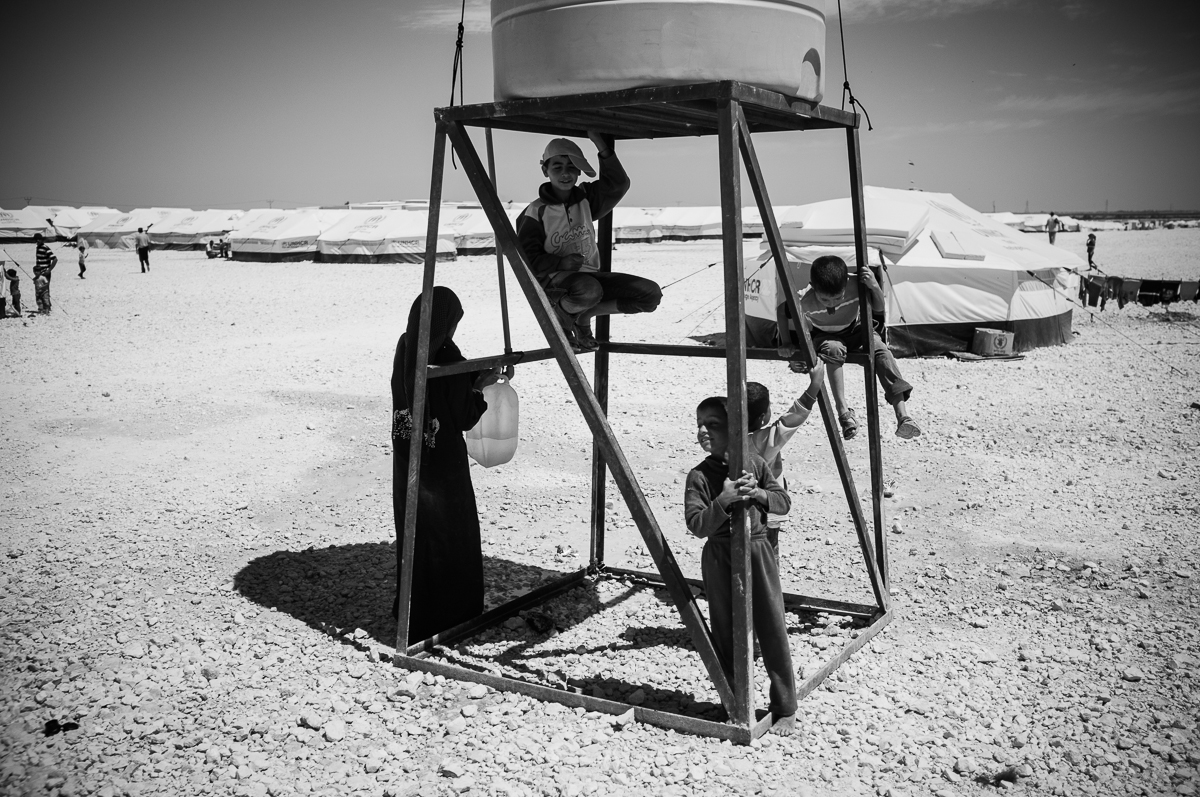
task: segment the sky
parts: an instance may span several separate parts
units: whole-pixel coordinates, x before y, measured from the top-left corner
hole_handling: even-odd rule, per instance
[[[6,13],[0,60],[5,78],[0,123],[0,207],[49,204],[208,208],[290,207],[394,199],[429,197],[435,107],[448,105],[460,0],[206,0],[202,2],[18,2]],[[981,211],[1200,210],[1200,5],[1176,0],[1142,4],[1093,0],[842,0],[846,63],[853,92],[869,113],[873,129],[860,131],[865,184],[952,193]],[[620,142],[618,149],[634,183],[623,204],[631,206],[719,205],[716,138]],[[774,204],[797,204],[849,195],[845,137],[835,130],[757,136],[756,146]],[[495,140],[500,198],[522,202],[533,199],[542,178],[538,162],[547,137],[498,131]],[[463,94],[467,104],[493,101],[489,2],[467,0]],[[826,105],[840,107],[843,76],[837,0],[827,0]],[[463,173],[447,163],[444,199],[475,199]]]

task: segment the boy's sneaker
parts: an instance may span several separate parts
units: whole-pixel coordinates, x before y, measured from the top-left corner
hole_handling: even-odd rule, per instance
[[[584,322],[577,322],[574,328],[576,343],[578,347],[576,351],[592,352],[596,351],[601,347],[598,341],[595,337],[589,320]]]
[[[839,423],[841,427],[843,439],[850,440],[854,438],[858,434],[859,425],[853,408],[847,408],[847,410],[838,416]]]
[[[899,420],[896,432],[896,436],[902,439],[912,439],[921,435],[921,429],[910,417],[905,416]]]

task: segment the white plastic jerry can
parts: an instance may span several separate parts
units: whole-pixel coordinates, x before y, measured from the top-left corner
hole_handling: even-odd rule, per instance
[[[488,407],[476,426],[466,432],[465,437],[468,454],[481,466],[489,468],[509,462],[514,456],[518,442],[519,403],[517,394],[507,378],[502,377],[499,381],[486,387],[482,391]]]

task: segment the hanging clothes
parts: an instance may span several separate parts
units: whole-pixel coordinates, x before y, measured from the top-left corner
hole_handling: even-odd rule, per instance
[[[1101,296],[1100,309],[1103,311],[1108,300],[1117,297],[1121,290],[1123,283],[1123,278],[1108,276],[1105,280]]]
[[[1181,282],[1177,281],[1169,281],[1164,283],[1161,295],[1163,304],[1171,304],[1179,301],[1181,292]]]
[[[1123,308],[1126,304],[1137,302],[1142,280],[1138,279],[1124,279],[1120,290],[1117,296],[1118,307]]]
[[[1099,303],[1102,294],[1104,289],[1104,278],[1096,276],[1087,276],[1086,281],[1087,307],[1096,307]]]
[[[1142,280],[1137,300],[1142,306],[1149,307],[1159,304],[1161,301],[1162,281],[1156,280]]]
[[[1187,281],[1181,283],[1180,292],[1180,301],[1191,301],[1195,302],[1200,301],[1200,281]]]
[[[1153,280],[1143,280],[1138,297],[1138,302],[1147,307],[1162,303],[1167,304],[1179,301],[1181,283],[1177,281]]]

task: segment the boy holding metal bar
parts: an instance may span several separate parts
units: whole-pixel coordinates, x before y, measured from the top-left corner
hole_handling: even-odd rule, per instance
[[[702,572],[714,645],[726,673],[733,670],[733,603],[731,545],[731,510],[736,503],[743,503],[750,522],[751,595],[754,630],[757,634],[769,682],[770,709],[776,721],[772,731],[786,736],[794,732],[797,700],[777,558],[766,532],[767,513],[786,514],[792,505],[787,492],[775,480],[762,457],[751,453],[741,476],[736,481],[728,478],[728,451],[730,444],[726,397],[709,397],[697,406],[697,441],[708,456],[687,475],[684,504],[686,525],[693,535],[706,539],[702,554]]]
[[[828,364],[830,385],[844,438],[848,440],[857,435],[858,425],[853,409],[846,407],[842,369],[849,353],[864,353],[864,338],[859,309],[859,291],[857,279],[852,280],[846,262],[835,255],[825,255],[813,261],[810,277],[811,289],[801,297],[799,310],[811,323],[813,344],[820,359]],[[876,376],[884,390],[886,401],[893,407],[897,422],[896,436],[906,440],[921,435],[921,429],[908,414],[906,404],[914,387],[901,376],[896,360],[878,333],[872,330]],[[884,295],[870,268],[864,268],[865,282],[875,308],[880,310],[884,305]]]

